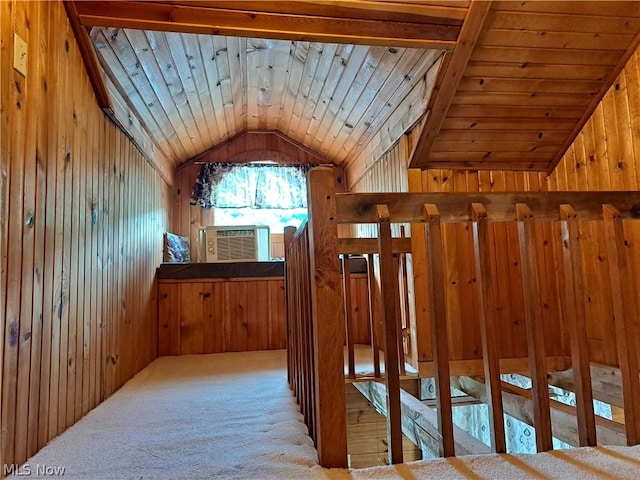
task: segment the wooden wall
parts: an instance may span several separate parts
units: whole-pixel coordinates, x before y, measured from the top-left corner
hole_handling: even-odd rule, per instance
[[[636,52],[552,174],[502,171],[408,170],[408,190],[430,192],[449,191],[468,192],[636,190],[640,187],[640,54]],[[615,337],[607,255],[602,229],[586,222],[581,228],[585,246],[583,250],[583,265],[586,277],[585,309],[587,313],[588,333],[592,360],[612,365],[617,365]],[[457,259],[447,263],[447,305],[450,316],[452,357],[457,358],[473,355],[480,350],[473,294],[474,269],[465,226],[453,226],[445,229],[448,258]],[[516,230],[512,226],[494,226],[492,232],[494,239],[494,254],[505,252],[496,271],[499,286],[497,311],[503,330],[503,356],[521,355],[524,351],[522,300]],[[558,225],[547,225],[539,231],[540,269],[545,320],[546,324],[548,355],[569,355],[568,341],[562,325],[563,311],[562,297],[563,275]],[[405,159],[420,130],[416,128],[354,183],[347,185],[351,191],[404,191],[404,183],[398,180]],[[640,259],[640,232],[626,224],[629,258]],[[636,288],[640,293],[640,260],[631,263]],[[418,297],[418,308],[426,308]]]
[[[163,279],[159,281],[159,310],[158,314],[159,342],[159,355],[174,355],[264,350],[285,348],[287,340],[286,321],[286,307],[283,277],[248,277],[240,278],[190,280]],[[370,344],[367,274],[351,274],[351,311],[353,322],[353,341],[357,344]]]
[[[640,53],[636,51],[578,136],[547,180],[549,191],[564,191],[639,190],[640,183]],[[583,250],[583,267],[586,275],[585,290],[585,307],[591,356],[593,360],[611,365],[617,365],[616,343],[611,289],[609,283],[609,269],[603,230],[599,225],[583,222],[581,233],[586,241]],[[630,262],[635,282],[636,291],[640,297],[640,229],[627,222],[625,226],[628,258],[636,260]]]
[[[263,278],[209,279],[201,281],[179,280],[159,280],[159,355],[176,355],[282,349],[286,348],[286,324],[284,282],[283,277]]]
[[[419,132],[416,128],[404,137],[373,166],[355,185],[347,185],[351,191],[478,192],[545,191],[548,185],[544,173],[488,171],[434,170],[415,170],[406,168],[408,156]],[[472,246],[469,233],[470,224],[445,225],[446,287],[451,359],[472,359],[481,357],[480,334],[475,296],[475,271]],[[501,328],[501,358],[527,357],[526,343],[517,231],[516,225],[493,225],[492,230],[498,290],[496,310]],[[559,321],[562,314],[557,293],[562,284],[562,277],[558,273],[557,264],[563,262],[558,242],[550,241],[560,233],[558,228],[546,226],[539,232],[540,270],[544,308],[547,353],[552,356],[568,354],[568,346]],[[419,361],[430,360],[429,332],[423,328],[426,334]],[[418,313],[427,311],[426,296],[409,293],[415,300]],[[371,227],[361,226],[358,233],[369,237]],[[416,293],[426,286],[415,284]],[[412,262],[408,265],[412,272]]]
[[[162,254],[162,233],[167,225],[168,188],[124,134],[114,126],[97,105],[61,2],[0,2],[1,44],[0,90],[2,110],[0,151],[2,188],[0,218],[2,324],[1,439],[1,464],[22,462],[116,390],[157,355],[157,327],[154,276]],[[13,61],[14,31],[28,43],[26,78],[9,67]]]

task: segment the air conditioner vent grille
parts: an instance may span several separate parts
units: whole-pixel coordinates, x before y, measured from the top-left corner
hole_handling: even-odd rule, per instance
[[[199,255],[200,261],[213,262],[265,261],[270,260],[270,245],[269,228],[265,226],[240,226],[236,227],[224,226],[209,226],[200,228],[199,245]]]
[[[255,237],[230,237],[220,237],[217,239],[218,255],[218,260],[224,261],[229,260],[253,259],[257,258]]]

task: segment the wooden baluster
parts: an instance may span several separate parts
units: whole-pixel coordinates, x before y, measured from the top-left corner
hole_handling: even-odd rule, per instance
[[[402,327],[402,341],[403,355],[412,356],[412,347],[410,335],[412,324],[411,293],[408,278],[408,274],[407,257],[405,253],[399,254],[400,262],[400,279],[403,285],[403,309],[404,313]]]
[[[536,434],[537,452],[547,451],[553,449],[546,365],[546,356],[543,330],[538,271],[537,252],[535,242],[535,222],[532,212],[526,204],[517,204],[516,207],[521,265],[521,269],[527,338],[528,353],[531,371],[534,421]]]
[[[292,335],[293,296],[294,288],[292,280],[292,274],[291,270],[293,261],[291,247],[295,234],[296,228],[288,225],[284,230],[285,275],[286,325],[287,339],[286,337],[287,360],[287,381],[290,386],[293,378],[293,351],[291,339]]]
[[[486,208],[481,204],[473,202],[471,209],[473,224],[473,244],[475,261],[476,279],[482,347],[487,400],[489,411],[489,418],[492,452],[497,453],[506,453],[506,447],[500,372],[497,335],[497,326],[495,320],[495,286],[491,263],[489,233]]]
[[[634,289],[631,273],[627,262],[626,245],[620,212],[613,205],[603,204],[604,224],[612,288],[618,358],[622,379],[625,426],[628,446],[640,443],[640,384],[638,360],[638,338],[640,337],[637,293]]]
[[[342,259],[343,278],[344,306],[346,337],[348,360],[348,377],[355,380],[355,357],[353,339],[352,299],[351,292],[350,258],[348,254],[343,254]]]
[[[411,328],[411,314],[408,279],[407,274],[407,262],[406,253],[398,253],[399,277],[399,287],[401,306],[400,327],[401,336],[399,340],[399,347],[401,371],[402,376],[406,374],[405,363],[405,356],[411,356],[411,341],[409,332]],[[404,224],[400,228],[400,234],[401,238],[406,238],[406,230]]]
[[[576,400],[576,406],[578,425],[578,434],[580,446],[593,446],[597,445],[596,431],[592,391],[586,320],[584,302],[584,296],[581,244],[577,214],[571,205],[563,204],[560,208],[561,225],[563,244],[563,257],[565,276],[565,290],[567,323],[569,327]]]
[[[309,238],[308,230],[302,239],[302,247],[301,252],[303,260],[301,273],[302,283],[304,290],[302,307],[304,323],[303,334],[303,344],[304,352],[303,356],[305,368],[305,373],[303,377],[304,385],[304,391],[305,415],[310,434],[317,444],[318,439],[315,431],[316,408],[314,401],[314,383],[315,373],[318,367],[314,355],[315,350],[313,325],[310,307],[311,301],[310,281],[311,275],[309,264],[310,260],[309,255]]]
[[[375,295],[377,291],[372,254],[368,254],[367,257],[368,293],[369,319],[370,325],[371,343],[373,358],[374,378],[380,378],[380,356],[379,354],[380,348],[376,318],[375,299]]]
[[[398,307],[396,311],[396,329],[398,333],[397,337],[398,345],[396,349],[398,353],[398,359],[399,375],[406,375],[404,360],[403,332],[404,300],[404,285],[401,281],[401,256],[395,253],[393,265],[394,271],[394,276],[396,279],[396,288],[395,293],[397,297],[396,303]]]
[[[315,424],[319,462],[323,467],[338,468],[347,467],[346,407],[344,369],[344,349],[345,337],[342,313],[342,298],[338,252],[338,241],[336,220],[335,183],[333,168],[319,167],[309,171],[308,178],[309,239],[312,323],[313,327],[315,385],[313,390],[315,406]]]
[[[378,248],[380,256],[380,268],[384,340],[385,350],[385,379],[387,391],[387,426],[389,461],[390,464],[403,463],[403,457],[399,372],[398,357],[397,313],[399,308],[397,291],[398,287],[395,272],[390,224],[390,215],[386,205],[376,205],[379,230],[378,241]]]
[[[444,254],[442,242],[442,235],[439,212],[435,204],[426,204],[423,208],[424,217],[426,221],[425,228],[427,276],[429,280],[428,289],[432,352],[434,369],[436,392],[436,406],[438,413],[438,427],[442,437],[440,448],[440,454],[444,457],[455,456],[450,381],[449,356],[444,278]]]

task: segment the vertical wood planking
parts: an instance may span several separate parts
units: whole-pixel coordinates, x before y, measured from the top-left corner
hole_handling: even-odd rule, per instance
[[[398,307],[396,314],[396,326],[398,334],[397,340],[398,344],[397,350],[398,352],[398,363],[400,375],[406,375],[405,358],[405,352],[411,353],[409,349],[405,349],[405,340],[404,329],[406,325],[409,330],[408,326],[411,322],[408,316],[408,303],[407,296],[408,292],[406,286],[406,263],[404,254],[394,255],[394,275],[397,280],[397,285],[396,294],[398,297],[397,303]],[[401,237],[404,237],[404,227],[401,225]]]
[[[204,349],[204,327],[203,322],[197,320],[202,318],[203,309],[202,294],[202,288],[203,284],[198,282],[191,283],[182,283],[179,285],[180,297],[179,305],[180,331],[180,353],[189,354],[202,353]]]
[[[284,282],[281,277],[251,277],[247,278],[228,278],[179,280],[161,279],[158,283],[158,313],[154,319],[158,333],[158,347],[161,355],[173,355],[278,349],[286,347],[287,338],[293,338],[287,334]],[[365,275],[353,274],[351,278],[352,300],[352,314],[358,313],[360,321],[354,328],[354,343],[369,343],[368,315],[369,309]]]
[[[20,422],[17,411],[19,368],[18,357],[21,331],[20,326],[21,314],[20,310],[21,267],[21,256],[12,255],[11,245],[22,245],[22,227],[24,222],[22,196],[24,172],[24,149],[23,145],[25,116],[23,107],[25,86],[24,78],[13,69],[10,74],[13,85],[10,89],[10,104],[17,106],[11,110],[9,121],[13,131],[7,140],[9,152],[9,166],[7,219],[17,219],[7,225],[8,235],[7,247],[9,251],[6,266],[6,286],[4,330],[4,354],[2,382],[2,409],[1,413],[2,425],[1,434],[3,438],[3,456],[5,460],[20,458],[16,432]],[[25,23],[16,18],[18,8],[14,4],[10,14],[11,23],[21,37],[25,36]]]
[[[27,435],[27,457],[38,451],[38,428],[40,393],[40,366],[42,362],[42,336],[43,298],[44,237],[45,231],[44,227],[45,211],[43,204],[46,200],[45,196],[46,188],[44,171],[46,167],[46,160],[43,154],[46,150],[46,144],[47,136],[45,114],[37,118],[31,134],[33,138],[33,149],[31,153],[33,164],[32,170],[33,180],[33,209],[31,225],[34,251],[33,256],[33,271],[32,275],[33,295],[32,323],[30,335],[31,348],[29,362],[29,389]],[[42,78],[46,67],[42,59],[37,64],[35,104],[45,112],[47,103],[46,92]],[[29,48],[32,55],[41,56],[45,47],[48,33],[48,27],[30,32]],[[39,25],[41,16],[47,14],[47,7],[31,3],[29,21]]]
[[[640,120],[640,81],[638,77],[638,63],[640,52],[636,51],[583,128],[579,136],[549,177],[550,190],[584,191],[638,189],[640,170],[637,160],[640,142],[639,124]],[[585,283],[584,307],[587,319],[587,332],[592,360],[609,365],[618,365],[614,314],[613,293],[610,283],[600,281],[609,274],[610,266],[602,227],[591,222],[582,222],[580,228],[584,236],[583,248]],[[624,228],[631,245],[638,238],[640,229],[636,222],[629,222]],[[640,263],[636,261],[630,261],[628,267],[637,278]]]
[[[430,309],[428,295],[418,294],[414,294],[413,298],[413,302],[415,306],[415,317],[414,321],[415,329],[412,329],[412,335],[415,339],[415,347],[413,356],[414,362],[423,361],[428,361],[431,357],[430,353],[431,345],[431,329],[423,327],[429,324],[430,320],[428,316]],[[427,290],[429,280],[426,276],[428,273],[425,254],[426,249],[424,228],[418,224],[411,224],[411,265],[413,277],[413,292],[423,292]],[[421,171],[413,169],[408,170],[408,188],[409,192],[421,192],[423,188],[422,176]]]
[[[203,344],[202,353],[208,354],[220,351],[217,347],[216,340],[221,342],[222,336],[216,336],[218,328],[215,322],[220,317],[216,314],[216,310],[215,283],[203,282],[201,292],[202,309],[203,325],[202,330]],[[160,318],[159,311],[157,318]]]
[[[176,290],[173,286],[160,282],[158,283],[158,299],[159,311],[160,313],[158,318],[159,322],[158,331],[158,355],[160,356],[171,355],[171,336],[169,328],[172,323],[169,319],[175,318],[175,314],[170,313],[170,308],[176,303],[170,295]]]
[[[91,353],[95,350],[95,331],[94,327],[98,322],[96,315],[98,311],[95,307],[96,299],[96,269],[95,260],[96,256],[94,224],[95,196],[94,172],[95,140],[86,146],[86,154],[84,164],[84,177],[86,184],[86,192],[83,201],[85,205],[85,213],[84,217],[86,250],[85,255],[85,289],[84,309],[82,313],[83,328],[82,349],[81,361],[83,366],[82,371],[82,388],[81,405],[77,405],[77,414],[79,418],[87,413],[93,406],[95,379],[95,365],[92,361]],[[95,116],[88,115],[86,121],[86,136],[94,139]],[[90,85],[85,81],[85,88],[89,91]]]
[[[58,360],[59,366],[57,423],[58,432],[64,431],[67,426],[67,409],[71,406],[67,404],[69,344],[71,321],[71,310],[75,305],[70,305],[71,277],[73,234],[72,229],[72,220],[74,213],[72,197],[74,188],[72,173],[74,152],[73,135],[73,106],[71,109],[61,110],[61,125],[65,129],[60,143],[59,175],[64,186],[61,198],[63,210],[62,226],[63,230],[61,278],[59,304],[60,318],[60,352]],[[72,64],[73,56],[71,47],[72,35],[68,29],[64,31],[64,52],[62,58],[63,64]],[[71,83],[72,68],[66,68],[63,91],[66,98],[70,97],[72,92]]]
[[[534,422],[536,429],[536,444],[538,452],[547,451],[553,449],[551,429],[550,406],[548,391],[546,364],[546,354],[544,336],[542,329],[542,319],[537,259],[534,216],[528,206],[524,204],[516,204],[516,210],[520,251],[520,256],[522,260],[522,278],[525,312],[525,318],[533,394],[533,404]]]
[[[102,343],[113,322],[114,297],[108,294],[118,286],[135,294],[139,304],[135,313],[142,314],[148,303],[166,217],[150,219],[140,191],[143,184],[146,197],[158,209],[166,210],[166,185],[141,155],[98,108],[61,2],[13,2],[2,2],[1,63],[10,66],[15,32],[28,42],[27,73],[25,77],[10,68],[2,68],[0,83],[3,111],[1,124],[2,182],[0,205],[2,214],[0,280],[2,311],[0,369],[2,373],[2,431],[1,438],[2,464],[20,463],[103,399],[102,383],[108,362],[102,355]],[[147,363],[158,337],[136,324],[127,338],[115,339],[129,355],[126,365],[109,367],[118,370],[122,382]],[[122,229],[131,243],[132,275],[115,278],[111,272],[117,247],[112,239],[115,227]],[[103,163],[119,161],[129,164],[134,181],[117,191],[107,182],[112,170]],[[119,216],[113,205],[121,197],[133,200],[127,215]],[[149,255],[142,254],[145,232],[149,235]],[[134,346],[142,353],[133,359]],[[134,183],[138,191],[128,194]]]
[[[83,144],[81,140],[79,116],[82,116],[78,108],[77,97],[73,94],[71,105],[72,109],[68,121],[72,133],[68,142],[69,159],[66,166],[70,189],[68,200],[70,216],[69,221],[70,226],[68,268],[68,298],[67,355],[63,362],[66,376],[66,414],[60,424],[66,428],[74,423],[76,386],[78,311],[81,305],[79,297],[79,271],[80,257],[84,251],[80,252],[80,191],[84,183],[80,178],[80,165],[83,161],[81,148]],[[70,58],[73,62],[78,51],[70,50]],[[75,87],[80,91],[79,85]]]
[[[510,317],[509,325],[512,333],[510,347],[514,356],[524,356],[528,349],[527,342],[526,321],[524,317],[525,305],[525,301],[522,286],[522,264],[524,260],[519,250],[519,238],[517,225],[513,222],[506,224],[508,266],[507,271],[509,288],[505,293],[507,296],[506,300],[510,305]],[[505,193],[516,189],[514,172],[502,172],[502,180]],[[551,336],[548,332],[545,336]]]
[[[10,165],[10,155],[9,142],[1,141],[0,146],[0,320],[0,349],[0,399],[0,430],[5,428],[5,424],[3,420],[6,404],[2,401],[4,385],[4,362],[3,355],[5,348],[6,306],[5,301],[7,293],[7,278],[8,224]],[[13,74],[8,68],[2,68],[0,72],[0,104],[9,106],[10,93],[10,80]],[[11,5],[7,2],[0,2],[0,31],[10,31],[11,19]],[[2,38],[0,42],[0,64],[5,65],[11,64],[11,54],[9,43]],[[4,138],[5,132],[9,131],[10,117],[12,109],[7,108],[0,117],[0,135]],[[4,465],[9,460],[5,455],[5,444],[8,438],[1,430],[0,435],[0,464]]]
[[[42,269],[43,279],[43,291],[42,330],[38,427],[38,448],[44,446],[49,438],[50,388],[54,358],[54,329],[56,321],[55,316],[55,264],[56,214],[57,208],[56,187],[57,167],[56,163],[57,151],[57,136],[54,127],[48,119],[57,118],[58,88],[59,77],[57,67],[58,51],[56,39],[59,34],[54,27],[47,30],[45,54],[50,56],[44,70],[42,80],[46,102],[45,113],[41,117],[47,119],[46,130],[43,125],[42,157],[46,167],[43,173],[45,180],[45,217],[43,223],[45,233],[43,249],[44,261]],[[45,14],[48,18],[54,15],[55,9],[52,5],[48,4],[49,8]]]

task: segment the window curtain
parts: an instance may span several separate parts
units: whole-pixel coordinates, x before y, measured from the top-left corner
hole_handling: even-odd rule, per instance
[[[194,185],[190,204],[200,206],[204,208],[244,208],[249,207],[261,209],[290,209],[306,207],[307,195],[306,174],[312,166],[308,165],[273,165],[241,164],[205,163],[200,170]]]

